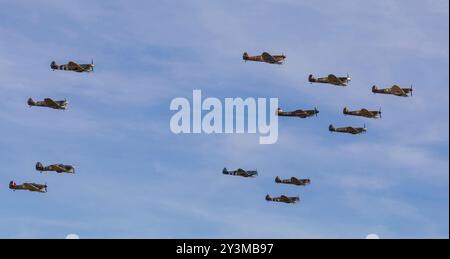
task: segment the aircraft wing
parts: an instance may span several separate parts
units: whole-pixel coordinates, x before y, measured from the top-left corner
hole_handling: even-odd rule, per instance
[[[52,107],[60,107],[60,105],[52,99],[50,98],[45,98],[44,101],[46,104]]]
[[[391,88],[391,92],[394,94],[400,95],[404,95],[406,94],[402,88],[396,85],[395,85]]]
[[[266,52],[265,52],[263,53],[262,54],[262,59],[267,62],[272,63],[276,63],[277,61],[273,56]]]
[[[71,61],[67,63],[69,64],[68,65],[69,69],[78,70],[82,70],[83,68],[78,64],[72,61]]]
[[[355,128],[351,127],[348,127],[345,129],[349,132],[353,134],[356,134],[360,132]]]
[[[284,195],[282,195],[279,197],[280,201],[286,202],[290,202],[290,198]]]
[[[298,113],[305,114],[307,113],[303,110],[299,109],[300,110],[295,110],[294,113]]]
[[[360,112],[361,115],[365,116],[370,117],[374,116],[374,114],[366,109],[362,109]]]
[[[52,165],[53,168],[52,169],[56,171],[66,171],[66,167],[65,169],[64,165],[58,164],[54,165]]]
[[[32,191],[39,191],[44,187],[39,186],[38,184],[28,183],[24,183],[23,186],[28,189]]]
[[[328,78],[331,83],[335,84],[340,85],[344,84],[344,82],[342,82],[339,78],[332,74],[331,74],[327,76],[329,77]]]

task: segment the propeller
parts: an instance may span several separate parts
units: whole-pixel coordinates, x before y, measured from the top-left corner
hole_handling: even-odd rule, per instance
[[[93,59],[91,59],[91,67],[93,73],[94,71],[94,69],[95,65]]]
[[[316,107],[314,108],[315,114],[316,118],[317,117],[319,112],[318,108]]]
[[[382,115],[381,106],[379,109],[379,115],[381,119]]]
[[[411,86],[410,91],[412,97],[413,95],[413,87],[411,83]]]

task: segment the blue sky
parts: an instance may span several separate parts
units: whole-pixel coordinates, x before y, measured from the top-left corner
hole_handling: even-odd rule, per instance
[[[449,238],[449,24],[448,1],[298,1],[294,0],[200,1],[8,1],[0,0],[0,162],[0,200],[0,238],[62,238],[71,233],[87,238],[362,238],[371,233],[387,238]],[[303,120],[282,118],[279,122],[279,141],[274,145],[258,145],[258,135],[173,135],[170,130],[170,101],[177,96],[190,98],[193,89],[201,89],[205,97],[277,97],[285,110],[318,106],[321,112],[319,117]],[[349,72],[353,79],[347,88],[307,84],[307,74],[325,75],[330,73],[343,74]],[[51,60],[61,63],[68,61],[89,62],[92,57],[97,65],[95,73],[83,74],[49,70]],[[241,57],[244,50],[254,55],[266,51],[277,53],[284,52],[288,57],[284,66],[243,62]],[[414,85],[414,97],[406,98],[370,94],[371,85],[388,86],[393,84]],[[69,111],[59,111],[26,107],[27,97],[69,99]],[[39,174],[33,170],[37,160],[46,163],[67,163],[76,165],[77,175]],[[48,183],[49,193],[11,192],[6,186],[11,179]],[[342,116],[343,106],[356,109],[364,107],[383,110],[383,118],[375,121]],[[339,126],[367,124],[368,133],[361,136],[330,134],[327,129],[329,123]],[[222,176],[222,167],[258,169],[260,176],[254,180]],[[305,188],[275,185],[274,178],[279,177],[310,177],[313,183]],[[303,201],[295,205],[267,203],[263,198],[267,194],[299,195]]]

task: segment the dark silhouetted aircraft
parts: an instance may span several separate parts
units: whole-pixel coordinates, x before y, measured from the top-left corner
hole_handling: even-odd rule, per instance
[[[370,111],[366,109],[364,109],[353,111],[349,111],[347,107],[346,106],[343,110],[343,114],[346,115],[360,116],[368,118],[372,118],[376,119],[377,118],[381,118],[381,109],[377,111]]]
[[[254,56],[249,56],[247,52],[246,51],[243,55],[243,60],[247,61],[266,62],[264,63],[275,64],[279,64],[279,65],[283,64],[283,60],[287,58],[282,54],[283,55],[275,55],[273,56],[266,52],[263,52],[262,55]]]
[[[287,112],[284,111],[280,108],[278,108],[276,112],[277,115],[279,116],[294,117],[305,118],[313,116],[318,114],[319,112],[317,108],[315,108],[312,110],[301,110],[301,109],[293,111]]]
[[[329,131],[332,132],[348,133],[353,134],[360,134],[366,132],[367,130],[365,126],[361,128],[357,128],[349,126],[350,127],[346,127],[336,128],[332,125],[329,126]]]
[[[372,85],[372,92],[375,94],[387,94],[399,96],[404,97],[408,97],[410,93],[411,97],[412,95],[413,90],[412,86],[412,84],[410,88],[403,88],[399,87],[401,86],[395,85],[389,88],[382,89],[378,89],[378,87],[374,85],[373,87]]]
[[[16,190],[27,190],[33,192],[47,193],[47,185],[43,184],[29,183],[24,183],[20,185],[17,185],[14,181],[10,181],[9,186],[9,188],[15,191]]]
[[[345,77],[338,77],[332,74],[331,74],[326,77],[316,78],[311,74],[310,76],[309,74],[308,81],[311,83],[323,83],[335,85],[340,86],[347,86],[348,82],[351,81],[351,77],[347,74],[347,76]]]
[[[296,203],[300,201],[300,198],[298,197],[290,197],[283,195],[282,195],[278,197],[274,197],[272,198],[268,193],[265,198],[267,202],[268,201],[278,202],[289,203]]]
[[[223,170],[223,174],[227,175],[231,175],[245,177],[254,177],[258,175],[257,171],[256,170],[252,171],[248,171],[240,168],[234,171],[228,171],[225,167]]]
[[[33,106],[46,107],[54,109],[65,110],[67,109],[68,102],[67,100],[59,101],[54,101],[53,99],[49,98],[45,98],[44,101],[35,101],[31,98],[29,98],[27,102],[27,103],[30,107]]]
[[[36,166],[36,170],[41,172],[42,173],[44,171],[53,171],[59,173],[70,173],[74,174],[75,173],[75,169],[72,165],[56,164],[45,166],[43,166],[43,164],[39,162],[37,162]]]

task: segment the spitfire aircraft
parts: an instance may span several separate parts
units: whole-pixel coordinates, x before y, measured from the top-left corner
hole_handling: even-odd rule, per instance
[[[287,184],[291,184],[301,186],[305,186],[310,184],[310,179],[299,179],[295,177],[291,177],[290,179],[281,179],[277,176],[275,179],[275,182],[278,183]]]
[[[333,125],[329,125],[329,131],[332,132],[348,133],[353,134],[359,134],[364,133],[368,130],[367,129],[365,126],[361,128],[355,128],[350,126],[348,127],[335,128]]]
[[[293,204],[300,201],[300,198],[298,197],[290,197],[283,195],[282,195],[278,197],[270,197],[270,196],[268,193],[265,198],[267,202],[268,201],[278,202],[291,203]]]
[[[377,111],[370,111],[364,108],[364,109],[353,111],[349,111],[347,107],[346,106],[343,110],[343,114],[345,115],[349,115],[358,116],[369,118],[375,118],[373,119],[381,118],[381,109]]]
[[[243,55],[243,59],[244,61],[248,61],[265,62],[271,64],[279,64],[279,65],[283,64],[283,60],[287,58],[286,57],[284,54],[280,55],[272,55],[266,52],[263,52],[261,55],[257,56],[249,56],[247,52],[246,51]]]
[[[254,177],[258,175],[257,171],[256,170],[252,171],[248,171],[240,168],[235,171],[228,171],[225,167],[223,170],[223,174],[227,175],[231,175],[245,177]]]
[[[59,65],[54,61],[53,60],[50,66],[52,70],[65,70],[77,72],[93,72],[95,66],[92,59],[91,64],[78,64],[72,61],[69,61],[67,64]]]
[[[332,74],[328,75],[327,77],[315,78],[314,75],[310,74],[308,78],[308,81],[311,83],[324,83],[331,84],[339,86],[347,86],[348,82],[351,81],[351,77],[347,74],[347,76],[345,77],[338,77]]]
[[[68,101],[67,100],[59,101],[54,101],[53,99],[49,98],[45,98],[44,101],[35,101],[31,98],[29,98],[27,102],[27,103],[30,107],[33,106],[47,107],[50,108],[62,110],[66,110],[67,108]]]
[[[288,112],[284,112],[281,108],[278,108],[276,112],[276,115],[281,116],[294,117],[305,118],[310,117],[315,115],[316,117],[319,112],[317,108],[315,108],[312,110],[301,110],[301,109],[293,111]]]
[[[9,188],[13,190],[13,191],[18,190],[27,190],[33,192],[47,193],[47,185],[43,184],[29,183],[24,183],[20,185],[17,185],[14,181],[10,181],[9,186]]]
[[[412,87],[412,84],[410,88],[401,88],[400,86],[396,85],[393,86],[389,88],[382,89],[378,89],[378,87],[374,85],[373,87],[372,85],[372,91],[375,95],[376,93],[381,94],[389,94],[404,97],[409,97],[409,93],[412,97],[413,88]]]
[[[51,165],[47,166],[43,166],[43,164],[39,162],[37,162],[36,166],[36,170],[41,172],[42,173],[44,171],[53,171],[59,173],[70,173],[74,174],[75,173],[75,169],[72,165],[56,164]]]

